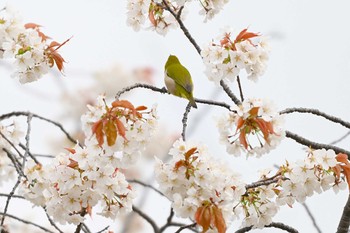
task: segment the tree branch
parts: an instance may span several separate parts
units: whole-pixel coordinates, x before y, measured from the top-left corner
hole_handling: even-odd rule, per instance
[[[344,207],[342,215],[339,223],[338,226],[336,233],[348,233],[350,222],[350,194],[349,196],[346,205]]]
[[[270,227],[278,228],[285,231],[292,233],[297,233],[299,232],[295,229],[289,226],[282,223],[277,223],[279,222],[275,223],[274,222],[272,223],[263,227],[268,228],[272,228]],[[248,232],[254,228],[251,226],[247,227],[245,227],[240,229],[235,232],[236,233],[243,233]]]
[[[286,131],[286,137],[290,138],[294,140],[300,144],[304,145],[313,149],[331,149],[335,151],[335,153],[342,153],[347,154],[349,159],[350,159],[350,151],[348,151],[346,150],[332,145],[324,144],[313,142],[307,139],[300,136],[289,131]]]
[[[237,75],[237,81],[239,89],[241,101],[243,102],[244,100],[243,92],[241,84],[239,75]]]
[[[59,128],[72,143],[76,144],[77,142],[77,140],[76,140],[65,130],[61,124],[54,121],[38,115],[28,112],[24,112],[18,111],[20,112],[13,112],[1,115],[0,116],[0,121],[11,117],[26,116],[32,115],[32,117],[37,118],[41,120],[45,121],[54,125]]]
[[[164,195],[164,194],[154,187],[141,181],[134,179],[130,180],[126,180],[130,183],[136,183],[148,188],[149,188],[156,192],[162,196],[166,197]]]
[[[28,114],[27,119],[27,130],[25,138],[26,143],[24,156],[23,157],[22,164],[22,168],[24,168],[25,167],[26,159],[29,155],[29,144],[30,138],[31,126],[32,114],[30,114],[32,113]]]
[[[135,212],[146,221],[151,225],[155,233],[158,233],[159,232],[159,228],[156,224],[154,220],[152,219],[147,215],[137,208],[138,207],[132,206],[133,211]]]
[[[3,214],[2,214],[3,216],[1,220],[1,222],[0,226],[3,226],[4,224],[5,216],[7,216],[7,213],[8,207],[10,203],[11,199],[13,196],[15,191],[20,183],[20,175],[16,183],[12,189],[8,197],[7,198],[7,199],[4,210]]]
[[[173,11],[166,0],[163,0],[163,4],[165,5],[165,9],[172,14],[174,18],[175,18],[179,25],[181,29],[190,42],[195,48],[196,49],[198,54],[201,56],[201,50],[199,46],[187,29],[181,19],[181,13],[182,9],[180,8],[179,14]]]
[[[316,222],[315,218],[314,217],[306,203],[302,203],[302,205],[305,209],[313,224],[318,233],[322,233],[322,232],[317,223]]]
[[[330,145],[334,145],[340,142],[346,138],[350,135],[350,131],[349,131],[341,137],[329,143]]]
[[[317,109],[305,108],[288,108],[280,112],[280,114],[301,113],[308,113],[322,117],[332,122],[340,124],[345,127],[349,129],[350,129],[350,123],[339,118],[325,113]]]
[[[189,102],[186,107],[185,111],[183,115],[182,122],[183,128],[181,136],[182,136],[183,141],[187,140],[186,139],[186,129],[187,125],[188,115],[191,109],[191,106],[190,102]]]
[[[117,100],[119,99],[121,95],[134,89],[141,88],[148,89],[153,91],[158,92],[162,94],[167,94],[171,95],[164,86],[162,89],[148,84],[146,84],[137,83],[133,85],[125,88],[120,91],[116,94],[115,99]],[[195,98],[195,102],[198,103],[210,105],[223,107],[229,110],[230,110],[230,105],[227,104],[223,102],[218,102],[210,100],[201,99]]]
[[[0,215],[2,215],[4,219],[4,216],[11,218],[26,224],[34,226],[38,228],[39,228],[45,232],[50,233],[54,233],[54,232],[50,230],[35,223],[28,221],[12,215],[8,214],[7,214],[0,212]]]
[[[241,103],[241,102],[234,94],[231,90],[226,84],[223,79],[222,81],[221,79],[220,84],[226,93],[236,105],[240,105]]]
[[[185,229],[189,229],[195,227],[197,224],[196,223],[192,223],[192,224],[180,227],[175,233],[179,233],[183,230]]]

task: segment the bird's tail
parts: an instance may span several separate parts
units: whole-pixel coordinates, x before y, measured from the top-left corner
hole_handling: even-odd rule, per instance
[[[197,106],[193,96],[191,95],[190,94],[189,98],[188,98],[190,103],[193,108],[197,108]]]

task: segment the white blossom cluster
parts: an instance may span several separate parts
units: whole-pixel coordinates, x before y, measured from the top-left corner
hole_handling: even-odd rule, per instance
[[[279,209],[279,205],[272,199],[276,197],[271,185],[267,186],[261,186],[257,188],[248,190],[246,196],[242,196],[241,202],[239,206],[235,208],[242,208],[242,211],[245,215],[242,223],[242,227],[251,226],[255,228],[262,228],[267,225],[273,222],[272,221],[273,216],[275,216]]]
[[[192,0],[167,0],[166,4],[161,0],[128,0],[127,5],[127,25],[131,27],[136,31],[139,31],[142,25],[146,24],[148,28],[154,30],[161,35],[165,35],[171,29],[176,28],[178,24],[176,20],[172,14],[167,10],[167,7],[170,7],[173,12],[177,14],[181,11],[181,20],[183,20],[186,13],[186,8],[184,8],[185,3],[192,2]],[[199,4],[201,8],[199,14],[205,15],[204,23],[211,19],[222,10],[224,6],[229,0],[199,0]]]
[[[86,138],[83,149],[78,144],[72,149],[68,149],[68,153],[63,153],[54,158],[49,165],[43,166],[32,161],[28,161],[24,172],[26,177],[21,184],[20,192],[27,199],[37,205],[45,207],[49,215],[53,217],[53,220],[62,224],[67,223],[78,224],[84,220],[86,215],[92,213],[92,208],[99,203],[102,208],[100,215],[113,219],[119,215],[131,211],[132,207],[132,201],[135,195],[133,190],[126,180],[122,170],[135,162],[151,137],[156,125],[156,115],[155,108],[148,111],[138,118],[134,120],[121,118],[120,121],[125,125],[125,137],[119,136],[116,140],[114,145],[110,146],[105,143],[100,145],[93,134],[91,129],[94,122],[98,121],[106,114],[107,108],[105,104],[103,95],[98,97],[98,106],[88,106],[89,110],[86,114],[82,116],[82,123]]]
[[[102,209],[98,214],[108,218],[115,219],[120,214],[130,212],[132,208],[132,201],[135,195],[122,172],[118,168],[118,160],[113,153],[108,153],[101,148],[90,146],[80,148],[78,145],[68,153],[63,153],[54,158],[51,164],[44,166],[37,164],[32,160],[28,161],[25,171],[26,178],[21,184],[20,193],[28,200],[37,205],[45,207],[49,215],[52,216],[54,221],[63,224],[69,223],[77,225],[84,221],[86,213],[92,215],[92,208],[99,203]]]
[[[204,21],[210,20],[223,9],[224,5],[230,1],[228,0],[200,0],[200,4],[202,8],[199,13],[202,15],[205,15],[205,17]]]
[[[154,134],[158,125],[156,107],[153,107],[148,114],[143,114],[142,118],[139,119],[129,120],[124,117],[121,117],[120,120],[123,124],[126,130],[125,133],[125,138],[121,136],[118,136],[114,145],[112,146],[108,146],[106,140],[105,141],[102,147],[107,150],[114,151],[116,155],[120,160],[118,167],[122,168],[126,168],[137,161],[145,147],[151,138]],[[101,119],[101,118],[106,112],[106,106],[104,100],[105,97],[101,95],[98,98],[96,106],[88,105],[89,111],[81,117],[83,131],[84,131],[86,138],[90,138],[89,143],[97,147],[98,147],[98,143],[92,131],[92,127],[95,122]]]
[[[18,124],[19,123],[14,122],[13,123],[9,125],[5,125],[1,123],[0,124],[0,133],[3,135],[0,135],[0,186],[5,182],[9,180],[14,177],[16,171],[14,166],[6,151],[10,152],[11,154],[14,150],[13,146],[18,146],[20,141],[20,137],[24,135],[20,128]],[[12,144],[12,145],[8,142],[9,140]],[[15,156],[16,152],[12,155]]]
[[[277,202],[280,204],[285,204],[292,205],[294,201],[303,202],[306,198],[311,196],[315,193],[320,193],[329,189],[332,188],[336,194],[340,190],[347,189],[347,184],[344,180],[344,177],[338,177],[334,168],[338,164],[335,152],[332,150],[319,149],[321,150],[310,150],[306,159],[290,164],[288,163],[280,168],[281,172],[287,179],[283,180],[281,185],[283,189],[278,195]]]
[[[14,59],[16,70],[11,76],[18,78],[20,83],[22,84],[38,80],[42,75],[47,73],[50,66],[50,62],[45,50],[47,47],[46,42],[36,29],[30,28],[26,28],[18,14],[10,9],[11,8],[7,6],[5,10],[0,11],[0,58]]]
[[[253,188],[248,188],[246,196],[242,196],[241,205],[237,208],[242,208],[245,215],[243,226],[254,226],[254,228],[262,228],[272,222],[272,218],[277,212],[280,206],[287,205],[291,207],[296,201],[302,203],[309,197],[316,193],[320,193],[332,188],[336,194],[340,189],[347,189],[347,184],[342,176],[338,176],[335,168],[338,163],[335,152],[332,150],[319,149],[321,150],[310,150],[306,159],[291,163],[286,162],[286,164],[281,166],[277,174],[273,178],[267,178],[267,174],[262,175],[262,180],[277,180],[269,185],[264,185]]]
[[[228,113],[222,116],[218,120],[217,125],[220,135],[220,142],[225,145],[228,153],[236,156],[240,156],[242,151],[246,152],[247,156],[253,156],[255,155],[259,157],[264,154],[275,148],[285,136],[285,132],[283,128],[283,118],[276,110],[272,103],[268,100],[256,99],[246,99],[241,105],[232,107],[233,112]]]
[[[209,80],[219,83],[222,80],[227,80],[231,82],[235,81],[238,75],[245,71],[249,80],[257,81],[259,77],[263,75],[266,69],[269,56],[268,55],[269,49],[266,40],[257,34],[252,39],[248,36],[241,38],[240,37],[232,40],[231,36],[231,32],[227,31],[220,38],[220,43],[211,42],[201,50],[201,54],[206,68],[205,72]]]
[[[146,24],[148,29],[155,30],[159,34],[165,36],[169,30],[174,28],[177,26],[177,22],[175,18],[168,11],[164,10],[164,6],[160,5],[161,4],[159,0],[128,0],[127,5],[127,25],[131,27],[136,31],[139,31],[141,27]]]
[[[216,206],[221,210],[227,226],[238,213],[232,213],[232,208],[240,202],[241,195],[245,193],[245,186],[240,180],[238,175],[233,172],[223,163],[217,161],[208,154],[207,150],[204,146],[180,140],[177,140],[173,145],[169,153],[173,157],[169,163],[164,163],[157,158],[155,170],[156,177],[160,190],[164,193],[167,198],[172,201],[172,206],[177,216],[184,218],[194,218],[196,212],[205,202],[209,202]],[[191,156],[186,159],[186,155],[191,149],[196,151]]]

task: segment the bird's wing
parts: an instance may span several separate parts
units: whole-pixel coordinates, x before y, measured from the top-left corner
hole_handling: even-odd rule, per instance
[[[172,78],[175,82],[177,84],[184,88],[187,92],[191,93],[193,90],[193,86],[191,77],[189,72],[186,68],[181,65],[180,66],[176,65],[172,65],[167,68],[166,73],[168,77]],[[175,74],[179,75],[180,76],[185,77],[179,80],[175,80],[174,78]]]

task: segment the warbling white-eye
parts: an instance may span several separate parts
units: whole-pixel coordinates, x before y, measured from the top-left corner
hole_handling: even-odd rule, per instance
[[[172,94],[176,96],[188,99],[192,107],[197,108],[193,95],[193,84],[191,76],[188,70],[182,65],[177,57],[173,55],[170,55],[165,65],[165,75],[164,80],[168,91]]]

